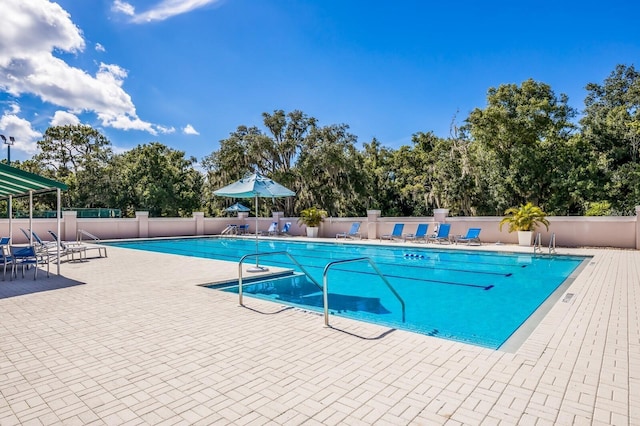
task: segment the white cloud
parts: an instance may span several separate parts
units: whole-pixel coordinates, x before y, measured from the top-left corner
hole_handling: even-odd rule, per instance
[[[25,2],[24,0],[3,0],[3,16],[2,31],[0,35],[0,67],[8,68],[13,60],[19,60],[28,58],[32,55],[41,55],[44,51],[50,55],[55,48],[68,52],[78,52],[84,49],[85,43],[80,30],[72,22],[68,13],[57,4],[44,0],[33,0]]]
[[[159,132],[163,134],[171,134],[175,133],[176,129],[173,127],[168,127],[157,125],[156,127],[158,131]]]
[[[124,1],[120,0],[115,0],[112,6],[112,10],[116,12],[119,12],[129,16],[134,16],[135,14],[135,8],[130,4]]]
[[[74,114],[67,111],[62,111],[60,110],[55,112],[53,117],[50,122],[51,126],[77,125],[81,124],[80,123],[80,119]]]
[[[201,134],[190,124],[187,124],[183,129],[183,133],[189,135],[197,135]]]
[[[54,52],[59,51],[74,53],[82,52],[86,46],[81,31],[70,19],[70,15],[57,4],[46,0],[3,0],[3,26],[0,35],[0,89],[16,97],[26,94],[36,95],[45,102],[79,113],[84,112],[94,112],[105,126],[125,130],[135,129],[148,132],[154,135],[158,133],[157,126],[139,119],[130,96],[122,87],[128,71],[117,65],[101,63],[98,70],[94,76],[84,70],[71,66],[62,60],[54,56]]]
[[[100,43],[96,43],[95,46],[95,50],[99,52],[106,52],[106,50],[104,46]]]
[[[135,8],[130,4],[121,0],[115,0],[112,6],[112,10],[132,17],[131,21],[135,23],[142,23],[156,21],[162,21],[177,15],[184,14],[203,7],[221,2],[221,0],[163,0],[147,11],[137,14],[135,12]]]
[[[32,128],[30,122],[15,115],[19,111],[19,107],[12,106],[9,111],[4,111],[0,119],[0,133],[5,135],[6,137],[13,136],[16,141],[12,148],[26,153],[33,156],[37,151],[37,140],[43,135]]]

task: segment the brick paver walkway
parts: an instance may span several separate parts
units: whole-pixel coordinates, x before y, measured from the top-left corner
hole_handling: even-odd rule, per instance
[[[558,302],[516,353],[497,351],[333,317],[333,329],[323,327],[322,316],[246,297],[246,308],[237,306],[237,296],[196,285],[238,274],[236,265],[216,261],[109,248],[109,257],[62,265],[61,275],[0,282],[0,425],[27,424],[134,424],[238,424],[316,424],[517,425],[572,424],[617,425],[640,424],[640,251],[613,250],[574,250],[570,252],[594,255],[592,261],[566,291],[574,296]]]

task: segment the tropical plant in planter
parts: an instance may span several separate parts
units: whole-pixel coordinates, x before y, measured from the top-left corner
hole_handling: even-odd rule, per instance
[[[300,224],[304,224],[307,228],[307,236],[312,237],[317,237],[318,229],[319,225],[328,215],[326,211],[319,209],[315,207],[311,207],[301,211],[298,221]]]
[[[544,225],[548,231],[550,222],[546,219],[546,213],[539,207],[530,202],[520,206],[510,208],[505,211],[505,217],[500,221],[499,228],[501,232],[504,224],[509,224],[508,232],[518,231],[519,245],[529,246],[531,243],[531,235],[538,225]]]

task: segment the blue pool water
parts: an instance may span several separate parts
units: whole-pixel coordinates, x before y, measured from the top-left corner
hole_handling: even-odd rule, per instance
[[[285,239],[264,239],[259,242],[259,252],[287,251],[301,263],[309,274],[322,286],[324,268],[329,262],[362,257],[370,257],[404,301],[406,316],[403,321],[402,304],[366,262],[335,265],[328,274],[330,310],[333,314],[491,348],[499,348],[578,267],[586,258],[575,256],[547,256],[530,254],[438,249],[427,246],[388,246],[297,242]],[[256,252],[255,240],[239,238],[199,238],[192,239],[148,240],[112,243],[113,246],[238,262],[242,256]],[[303,275],[293,277],[273,279],[267,282],[250,282],[242,286],[245,294],[322,312],[322,291]],[[284,255],[262,256],[259,264],[295,269],[295,265]],[[237,292],[237,285],[224,290]],[[244,262],[255,263],[253,258]]]

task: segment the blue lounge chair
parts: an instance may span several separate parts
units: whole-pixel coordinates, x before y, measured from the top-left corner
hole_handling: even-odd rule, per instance
[[[288,236],[292,224],[290,223],[292,222],[286,222],[283,226],[281,230],[279,231],[279,235]]]
[[[414,234],[407,234],[405,237],[406,240],[415,241],[413,242],[422,241],[426,242],[427,235],[428,229],[428,224],[419,224]]]
[[[22,268],[22,277],[24,277],[25,266],[34,266],[34,280],[37,278],[38,266],[47,264],[47,277],[49,277],[49,266],[50,262],[47,252],[37,251],[34,246],[10,246],[10,254],[13,261],[12,276],[17,277],[17,269],[20,265]]]
[[[20,228],[20,229],[27,239],[29,244],[35,243],[34,245],[37,251],[49,251],[57,249],[57,243],[54,241],[43,241],[36,233],[29,229],[25,230],[24,228]]]
[[[479,236],[482,228],[469,228],[465,236],[458,236],[455,241],[457,245],[457,243],[465,243],[468,245],[475,243],[478,245],[482,245]]]
[[[350,229],[348,232],[345,232],[336,234],[336,238],[361,238],[361,233],[360,235],[359,230],[361,223],[359,222],[353,222]]]
[[[437,234],[431,236],[427,238],[427,242],[432,242],[430,241],[441,243],[445,242],[450,243],[450,241],[449,234],[451,225],[449,224],[440,224],[438,228]]]
[[[7,266],[9,265],[11,266],[10,273],[10,277],[14,276],[13,275],[13,259],[10,253],[9,245],[10,241],[10,237],[2,237],[0,240],[0,247],[1,253],[0,262],[2,262],[3,270],[3,282],[6,278],[6,274]]]
[[[241,235],[247,234],[249,231],[249,224],[244,224],[239,226],[238,227],[238,234]]]
[[[380,237],[380,240],[384,240],[387,239],[392,241],[396,239],[402,239],[404,240],[402,233],[403,232],[404,224],[400,223],[399,224],[395,224],[393,230],[391,234],[385,234]]]

